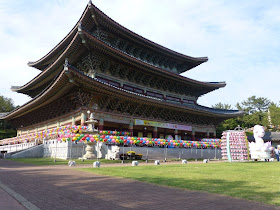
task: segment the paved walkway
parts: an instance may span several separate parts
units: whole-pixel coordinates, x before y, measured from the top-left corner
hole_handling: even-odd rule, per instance
[[[41,209],[52,210],[57,209],[61,210],[76,209],[107,209],[142,209],[173,209],[213,209],[217,210],[234,209],[261,209],[280,209],[275,207],[245,200],[199,192],[157,186],[152,184],[144,183],[127,179],[96,175],[91,173],[78,171],[66,166],[32,166],[7,160],[0,159],[0,184],[14,192],[23,199],[25,199],[25,203],[28,209]],[[19,203],[0,187],[0,209],[25,209]]]

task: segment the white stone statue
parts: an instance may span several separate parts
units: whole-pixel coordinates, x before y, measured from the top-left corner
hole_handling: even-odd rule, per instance
[[[208,163],[209,161],[209,159],[205,159],[204,158],[203,163]]]
[[[271,146],[271,142],[266,142],[265,144],[262,138],[265,134],[265,132],[263,126],[259,125],[255,125],[254,128],[253,132],[255,140],[255,142],[253,142],[249,143],[249,148],[251,156],[251,159],[260,160],[269,160],[271,157],[271,150],[274,148],[272,147]]]
[[[68,163],[68,165],[69,167],[76,166],[76,162],[75,161],[71,161],[71,159]]]
[[[107,146],[106,144],[102,142],[98,142],[95,146],[96,156],[98,158],[104,158],[107,153]]]
[[[96,168],[100,168],[100,164],[101,165],[99,161],[95,161],[93,164],[93,167]]]
[[[139,164],[139,162],[137,161],[132,161],[132,166],[138,166]]]
[[[160,160],[155,160],[154,165],[160,165]]]
[[[111,160],[115,160],[119,159],[119,157],[120,147],[115,145],[111,145],[113,146],[109,146],[107,149],[107,153],[106,151],[107,154],[105,155],[105,159]]]
[[[183,159],[182,162],[182,164],[187,164],[187,160]]]

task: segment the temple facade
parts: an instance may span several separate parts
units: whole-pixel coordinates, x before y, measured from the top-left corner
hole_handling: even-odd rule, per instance
[[[225,86],[225,82],[202,82],[179,75],[207,61],[208,57],[201,57],[197,58],[184,55],[166,48],[142,37],[127,29],[108,17],[94,5],[89,2],[81,17],[73,28],[64,39],[47,54],[37,61],[28,63],[28,65],[41,71],[34,79],[22,86],[13,86],[11,90],[31,96],[31,100],[17,109],[0,118],[11,121],[17,127],[18,136],[66,125],[85,125],[89,112],[94,113],[94,117],[98,122],[98,130],[129,131],[133,136],[144,137],[183,139],[193,139],[207,137],[216,137],[216,126],[225,119],[240,116],[244,112],[236,110],[219,110],[199,105],[197,101],[200,96]]]

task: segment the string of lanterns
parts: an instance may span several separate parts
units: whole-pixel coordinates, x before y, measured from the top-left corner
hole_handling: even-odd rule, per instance
[[[24,135],[4,140],[0,142],[0,144],[17,143],[23,143],[27,141],[33,141],[36,139],[55,139],[55,138],[59,141],[70,141],[78,143],[79,142],[104,142],[107,144],[119,144],[142,145],[153,146],[151,145],[159,146],[159,145],[163,146],[168,145],[168,146],[177,147],[214,148],[220,148],[221,139],[203,139],[200,141],[174,140],[163,139],[159,138],[137,137],[132,137],[130,132],[106,131],[99,131],[99,134],[84,134],[88,127],[86,126],[78,126],[76,125],[72,126],[68,125],[66,126],[62,126],[57,128],[49,129],[42,131]]]

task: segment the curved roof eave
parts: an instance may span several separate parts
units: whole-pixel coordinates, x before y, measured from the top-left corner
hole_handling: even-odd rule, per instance
[[[80,42],[79,38],[79,34],[77,31],[76,33],[69,44],[68,45],[55,61],[48,67],[45,69],[46,70],[39,73],[39,74],[30,81],[24,85],[22,86],[12,86],[11,90],[15,92],[23,93],[29,90],[29,88],[30,88],[37,84],[44,79],[41,78],[46,78],[43,76],[48,75],[48,74],[55,65],[63,61],[60,59],[64,59],[64,57],[67,53],[71,46],[73,46],[76,42]]]
[[[147,96],[144,97],[137,94],[130,93],[129,91],[124,91],[119,88],[115,88],[115,87],[107,85],[91,78],[85,75],[81,72],[73,68],[72,66],[68,65],[68,72],[73,74],[77,76],[76,79],[82,78],[83,81],[85,80],[91,81],[91,83],[96,83],[96,86],[104,90],[106,89],[113,94],[114,92],[129,97],[133,94],[137,98],[136,100],[146,101],[148,103],[152,103],[154,104],[167,106],[169,107],[182,109],[186,111],[193,111],[198,114],[200,113],[206,115],[210,115],[216,117],[229,118],[239,116],[245,113],[241,111],[231,110],[218,110],[206,107],[200,106],[190,106],[188,107],[166,102],[159,101]],[[64,93],[66,89],[73,87],[75,84],[69,82],[69,77],[64,69],[57,77],[55,81],[51,84],[43,91],[38,95],[25,104],[4,116],[0,117],[0,119],[13,119],[28,113],[38,108],[48,103],[46,101],[50,102],[60,97]],[[81,84],[85,84],[84,82]]]
[[[56,54],[59,53],[64,47],[70,43],[73,38],[70,37],[72,37],[76,34],[74,33],[78,31],[77,30],[79,24],[83,19],[86,15],[88,11],[89,5],[90,4],[88,4],[79,20],[78,21],[69,33],[49,52],[43,57],[40,59],[36,61],[32,62],[28,62],[28,64],[30,67],[34,67],[41,70],[44,70],[38,67],[43,63],[47,61],[46,60],[50,59],[58,55]]]
[[[119,29],[126,34],[127,34],[135,39],[137,39],[141,42],[147,43],[147,44],[157,48],[158,50],[162,51],[162,50],[171,54],[176,57],[178,57],[182,59],[186,59],[194,61],[198,61],[202,63],[208,61],[208,57],[194,57],[188,56],[178,52],[172,50],[156,43],[141,36],[121,25],[112,19],[104,13],[93,4],[91,2],[91,5],[95,11],[96,12],[108,23],[111,24]]]
[[[95,37],[88,32],[83,29],[82,30],[82,31],[86,36],[89,39],[95,42],[105,48],[110,50],[113,54],[119,55],[119,56],[127,58],[131,61],[133,62],[149,68],[160,72],[177,79],[181,80],[182,82],[186,82],[198,85],[201,85],[217,89],[222,87],[226,86],[226,83],[224,82],[203,82],[188,78],[183,76],[160,68],[152,65],[148,63],[144,62],[121,51],[109,45],[103,41]]]
[[[69,87],[70,82],[68,82],[68,78],[65,74],[65,73],[64,69],[57,77],[55,81],[47,87],[47,90],[42,91],[42,92],[32,99],[23,105],[14,110],[1,118],[0,119],[11,119],[15,118],[32,111],[36,106],[36,109],[44,105],[47,98],[48,99],[54,98],[51,100],[58,98],[63,94],[65,89]],[[61,85],[63,87],[58,89],[60,90],[58,91],[53,87]]]
[[[132,94],[136,97],[140,97],[142,98],[138,100],[144,101],[155,104],[168,106],[170,107],[177,108],[190,111],[194,111],[198,114],[199,113],[206,115],[210,115],[215,117],[228,118],[240,116],[246,113],[244,111],[236,110],[225,110],[217,109],[206,107],[200,105],[196,105],[184,106],[159,100],[159,99],[135,93],[115,87],[111,85],[107,85],[103,82],[99,82],[97,79],[93,79],[83,74],[83,73],[76,69],[70,66],[69,71],[71,70],[77,77],[74,78],[79,79],[79,77],[82,77],[83,81],[86,80],[93,82],[98,82],[99,85],[96,85],[100,88],[105,89],[110,89],[111,93],[115,92],[123,95]],[[89,84],[83,82],[80,84]]]
[[[43,57],[40,59],[34,62],[28,62],[29,67],[34,67],[40,70],[44,70],[44,67],[42,67],[49,59],[53,59],[65,46],[66,45],[70,42],[71,38],[77,29],[80,22],[82,22],[86,15],[89,11],[89,9],[94,9],[107,23],[111,23],[112,24],[123,32],[134,38],[138,39],[141,42],[147,43],[150,46],[155,47],[159,51],[168,52],[164,54],[170,54],[176,57],[181,59],[185,59],[193,61],[198,63],[194,66],[194,67],[203,63],[207,61],[208,61],[208,57],[193,57],[182,54],[167,48],[147,39],[131,31],[113,20],[105,14],[94,5],[90,2],[85,9],[82,15],[78,21],[72,29],[66,36],[63,40],[62,40],[49,52]]]

